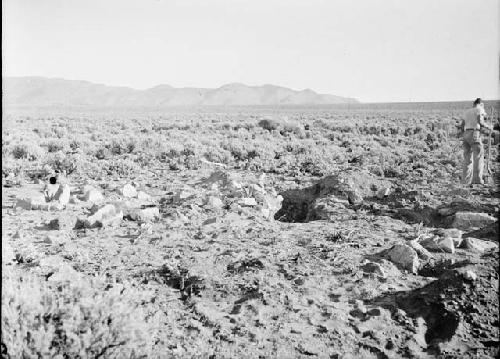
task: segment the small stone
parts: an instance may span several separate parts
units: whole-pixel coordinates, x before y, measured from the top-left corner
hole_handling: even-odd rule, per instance
[[[350,191],[348,194],[348,200],[351,205],[355,205],[360,204],[363,202],[363,198],[358,192],[354,191]]]
[[[462,246],[472,251],[480,252],[484,252],[490,250],[498,250],[498,244],[494,242],[485,241],[480,239],[470,237],[468,238],[467,238],[463,241]]]
[[[138,191],[137,193],[137,197],[139,200],[143,200],[146,201],[151,199],[151,196],[145,192],[143,191]]]
[[[477,276],[476,273],[471,270],[467,270],[464,274],[464,278],[469,280],[473,281],[477,280]]]
[[[453,214],[457,212],[452,208],[444,207],[440,208],[438,208],[437,211],[441,216],[445,217],[453,215]]]
[[[438,232],[443,238],[450,238],[453,240],[455,247],[459,247],[461,244],[463,231],[460,230],[455,228],[452,228],[448,229],[443,229]]]
[[[81,278],[81,274],[76,271],[71,265],[65,263],[61,263],[57,268],[57,270],[51,276],[47,278],[47,281],[56,282],[72,282],[77,283],[79,278]]]
[[[238,202],[240,205],[245,206],[256,206],[257,204],[255,198],[249,197],[244,197],[246,198],[241,198]]]
[[[15,254],[10,243],[6,240],[8,239],[2,239],[1,248],[2,254],[1,252],[2,258],[2,263],[10,263],[14,261],[15,259]]]
[[[217,218],[215,217],[207,219],[201,224],[204,226],[212,224],[217,223]]]
[[[206,200],[205,205],[206,205],[214,209],[218,209],[223,207],[224,204],[220,198],[215,196],[209,196]]]
[[[412,240],[411,242],[410,240],[410,245],[417,253],[422,259],[426,260],[433,257],[431,253],[418,242],[418,240]]]
[[[108,204],[98,210],[92,215],[87,218],[83,223],[86,228],[91,228],[111,226],[120,223],[123,218],[123,212],[121,211],[117,212],[115,206],[111,204]]]
[[[104,197],[100,191],[91,186],[85,186],[84,189],[84,194],[82,198],[85,202],[99,203],[104,201]]]
[[[455,253],[455,248],[453,239],[451,237],[447,237],[438,242],[439,248],[443,249],[445,252],[450,253]]]
[[[382,188],[377,192],[377,196],[380,200],[381,199],[385,197],[388,197],[391,191],[389,187],[384,187],[386,188]]]
[[[491,216],[486,213],[466,212],[456,212],[455,215],[454,220],[451,227],[457,228],[463,230],[467,230],[473,227],[481,228],[496,222],[497,220],[495,217]]]
[[[373,262],[368,262],[361,267],[364,272],[368,273],[372,273],[377,275],[383,278],[385,278],[388,276],[387,275],[383,269],[380,264]]]
[[[33,193],[31,194],[17,197],[15,207],[19,207],[28,210],[34,209],[38,209],[39,206],[46,203],[45,196],[43,193]]]
[[[159,207],[148,207],[148,208],[130,211],[128,215],[129,218],[136,221],[149,222],[154,220],[160,217]]]
[[[72,216],[61,216],[59,217],[54,219],[50,221],[47,225],[48,229],[57,230],[71,230],[75,228],[77,222],[77,218]]]
[[[396,244],[387,252],[388,258],[394,263],[402,268],[407,270],[415,274],[417,273],[418,268],[420,264],[416,251],[411,247],[405,244]]]
[[[119,192],[122,196],[130,198],[137,197],[138,194],[137,191],[134,186],[130,184],[126,184],[124,187],[119,190]]]
[[[72,195],[71,194],[69,201],[70,204],[77,204],[81,202],[76,196]]]
[[[174,202],[178,203],[185,200],[195,196],[195,194],[190,191],[186,190],[181,190],[175,194],[173,198]]]

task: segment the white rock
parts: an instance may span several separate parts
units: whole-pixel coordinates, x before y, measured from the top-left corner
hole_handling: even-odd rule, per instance
[[[477,276],[476,273],[471,270],[467,270],[464,274],[464,277],[469,280],[473,281],[477,280]]]
[[[104,197],[100,191],[95,188],[91,186],[85,186],[84,189],[84,194],[82,199],[87,202],[98,203],[104,201]]]
[[[362,266],[362,270],[367,273],[372,273],[377,275],[383,278],[387,278],[387,275],[382,267],[379,263],[371,262],[367,262]]]
[[[177,203],[190,198],[194,196],[195,194],[189,190],[184,189],[179,191],[174,195],[173,201]]]
[[[238,202],[240,205],[245,206],[256,206],[257,204],[255,198],[251,197],[244,197],[246,198],[241,198]]]
[[[463,231],[460,230],[455,228],[452,228],[448,229],[443,229],[439,231],[439,234],[444,238],[450,238],[454,241],[455,248],[459,247],[462,241],[462,237]]]
[[[1,249],[2,253],[2,263],[10,263],[14,261],[15,259],[15,255],[11,245],[10,244],[7,239],[8,238],[2,238]]]
[[[125,197],[131,198],[136,197],[137,197],[137,191],[134,186],[130,184],[126,184],[124,187],[119,190],[119,193]]]
[[[27,195],[22,195],[18,197],[17,198],[16,202],[15,207],[18,207],[29,210],[34,209],[38,209],[37,207],[42,204],[46,204],[45,195],[42,193],[31,193]]]
[[[462,246],[472,251],[481,252],[483,252],[491,250],[498,250],[498,244],[494,242],[486,241],[479,239],[469,237],[471,238],[466,238],[463,242]]]
[[[78,272],[70,265],[66,263],[62,263],[58,265],[56,271],[46,280],[53,282],[64,282],[77,283],[77,281],[83,276]]]
[[[145,192],[143,191],[138,191],[137,194],[137,198],[140,200],[147,200],[151,199],[151,196]]]
[[[395,244],[387,253],[388,257],[392,262],[409,271],[416,274],[420,264],[416,251],[411,247],[405,244]]]
[[[495,217],[491,216],[486,213],[466,212],[456,212],[455,215],[454,220],[452,224],[452,227],[464,230],[470,229],[472,227],[476,227],[481,228],[496,222],[497,220]]]
[[[159,208],[157,207],[148,207],[148,208],[136,210],[132,211],[129,215],[131,219],[138,221],[142,221],[145,222],[152,221],[160,216]]]
[[[410,245],[417,253],[421,258],[425,260],[433,257],[431,253],[418,242],[418,240],[412,240],[410,243]]]
[[[447,237],[438,242],[439,248],[443,249],[445,252],[452,253],[452,254],[455,253],[455,248],[453,239],[451,237]]]
[[[85,227],[91,228],[98,227],[102,227],[114,225],[120,223],[123,218],[123,211],[117,211],[114,205],[108,204],[96,211],[93,215],[88,217],[84,222]]]
[[[389,195],[391,191],[389,187],[384,187],[386,188],[381,188],[377,193],[377,197],[381,199],[385,197],[389,196]]]
[[[359,204],[363,202],[363,197],[356,191],[349,191],[348,194],[348,201],[351,205],[355,205]]]
[[[208,198],[207,196],[206,202],[205,204],[210,207],[215,209],[220,208],[222,208],[224,204],[220,198],[215,196],[209,196]]]
[[[72,195],[71,194],[69,201],[70,204],[77,204],[81,202],[76,196]]]

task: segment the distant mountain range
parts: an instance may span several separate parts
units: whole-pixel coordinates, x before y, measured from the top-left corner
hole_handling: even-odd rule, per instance
[[[4,105],[33,106],[87,106],[110,107],[157,107],[180,106],[203,106],[207,105],[228,106],[255,105],[308,105],[354,103],[358,103],[357,99],[325,94],[319,94],[309,89],[297,91],[288,88],[271,85],[255,86],[249,86],[238,83],[232,83],[214,89],[204,88],[175,88],[168,85],[161,85],[145,90],[138,90],[133,88],[109,86],[84,81],[80,81],[38,77],[4,77],[2,88]]]

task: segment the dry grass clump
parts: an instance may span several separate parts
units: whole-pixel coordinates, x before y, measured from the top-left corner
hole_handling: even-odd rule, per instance
[[[94,358],[102,357],[111,358],[146,358],[151,347],[150,339],[154,328],[146,322],[142,309],[134,300],[138,296],[132,288],[117,284],[106,284],[102,281],[97,280],[68,283],[53,283],[45,282],[32,275],[20,274],[4,265],[2,273],[2,305],[1,328],[2,351],[6,351],[11,358]]]
[[[22,159],[26,159],[30,161],[35,161],[41,159],[45,155],[45,151],[38,144],[34,143],[22,143],[16,144],[11,146],[9,152],[12,157],[17,160]]]

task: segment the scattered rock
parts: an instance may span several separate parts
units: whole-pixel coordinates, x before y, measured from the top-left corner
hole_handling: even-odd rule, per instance
[[[216,209],[222,208],[224,204],[220,198],[215,196],[208,196],[205,202],[205,205],[211,208]]]
[[[473,281],[477,280],[477,275],[474,271],[470,270],[468,270],[463,274],[464,276],[464,278],[469,280]]]
[[[174,203],[179,203],[195,196],[195,194],[193,191],[185,189],[182,189],[175,194],[173,198]]]
[[[43,239],[43,243],[47,244],[51,244],[58,245],[62,244],[66,242],[68,238],[64,236],[51,234],[47,234]]]
[[[81,274],[76,271],[72,266],[66,263],[61,263],[55,268],[55,272],[47,278],[48,281],[55,282],[77,282],[75,281],[81,278]]]
[[[257,202],[255,198],[251,197],[247,197],[245,198],[241,198],[238,202],[240,205],[245,206],[256,206],[257,204]]]
[[[127,217],[132,220],[136,221],[149,222],[154,220],[160,217],[159,207],[147,207],[149,208],[142,209],[138,209],[131,211],[128,212]]]
[[[395,244],[392,248],[388,250],[387,255],[390,260],[394,263],[402,268],[407,270],[415,274],[417,273],[418,268],[420,264],[418,256],[416,251],[411,247],[405,244]]]
[[[411,242],[410,240],[410,245],[417,253],[424,261],[433,257],[431,253],[418,242],[418,240],[412,240]]]
[[[372,273],[377,275],[383,278],[387,278],[387,275],[383,269],[380,264],[373,262],[368,262],[362,266],[361,269],[366,273]]]
[[[7,264],[12,263],[15,259],[15,255],[11,245],[10,244],[6,238],[2,238],[1,249],[2,253],[2,263],[6,263]]]
[[[355,191],[349,191],[348,194],[348,200],[351,205],[357,205],[362,203],[363,202],[363,198],[360,194]]]
[[[76,196],[72,195],[71,194],[69,201],[70,204],[77,204],[81,202]]]
[[[114,205],[108,204],[98,210],[92,215],[87,218],[88,219],[81,221],[80,219],[78,227],[82,226],[86,228],[95,228],[111,226],[119,224],[123,218],[123,211],[117,211]]]
[[[439,248],[443,249],[445,252],[450,253],[455,253],[455,247],[453,239],[451,237],[447,237],[438,242],[438,244]]]
[[[134,186],[130,184],[126,184],[125,186],[120,189],[119,188],[119,192],[122,196],[130,198],[137,197],[138,194],[137,191]]]
[[[387,197],[388,197],[391,191],[389,187],[384,187],[386,188],[381,188],[377,193],[377,197],[380,199]]]
[[[141,200],[147,201],[151,199],[151,196],[145,192],[143,191],[138,191],[137,193],[137,197],[140,201]]]
[[[69,216],[65,215],[66,216],[59,216],[59,217],[52,220],[47,224],[48,229],[55,230],[71,230],[75,228],[77,222],[77,218],[73,216]]]
[[[454,220],[451,227],[457,228],[462,230],[466,230],[474,227],[481,228],[485,226],[489,225],[497,221],[496,217],[491,216],[486,213],[466,212],[456,212],[455,215]]]
[[[42,205],[46,204],[45,195],[42,193],[34,193],[27,195],[23,195],[17,198],[16,202],[15,207],[19,207],[28,210],[37,209]]]
[[[84,187],[84,194],[82,198],[83,201],[95,203],[100,203],[104,201],[104,197],[100,191],[93,187],[88,185]]]
[[[262,261],[261,260],[257,258],[252,258],[254,259],[244,260],[240,260],[232,263],[227,266],[227,270],[231,272],[238,273],[240,273],[257,269],[263,269],[264,265]]]
[[[444,238],[450,238],[453,240],[455,247],[459,247],[462,241],[462,237],[463,231],[460,230],[455,228],[451,228],[449,229],[442,229],[438,231],[439,235],[440,235]]]
[[[463,247],[470,250],[478,252],[483,252],[491,250],[498,250],[498,244],[494,242],[486,241],[479,239],[471,237],[467,238],[463,241],[462,246]]]

